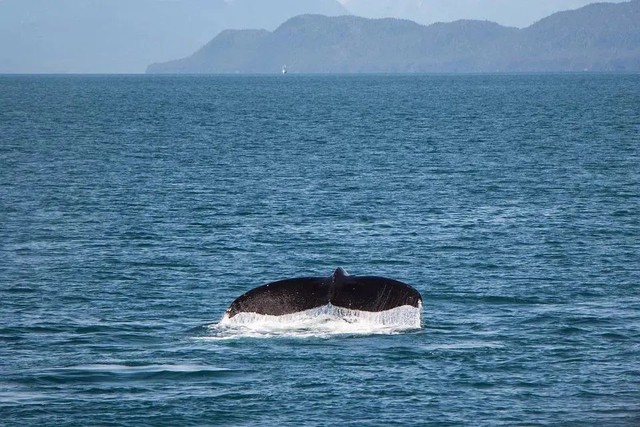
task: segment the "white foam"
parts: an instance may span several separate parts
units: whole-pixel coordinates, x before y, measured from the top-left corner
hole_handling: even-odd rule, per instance
[[[265,337],[281,336],[304,337],[326,337],[336,335],[351,335],[388,334],[401,333],[421,328],[421,316],[422,306],[417,308],[407,305],[380,312],[367,312],[328,305],[300,312],[280,316],[264,315],[253,313],[240,313],[230,319],[226,314],[221,322],[208,326],[214,335],[202,339],[225,339],[245,337]]]

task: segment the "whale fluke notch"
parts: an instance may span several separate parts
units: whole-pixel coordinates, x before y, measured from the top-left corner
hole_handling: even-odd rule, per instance
[[[237,298],[229,307],[226,312],[226,317],[231,318],[240,313],[245,312],[277,316],[295,313],[329,304],[339,307],[370,312],[379,312],[403,306],[421,307],[422,298],[419,292],[409,285],[399,281],[379,276],[351,276],[343,268],[337,268],[330,277],[305,277],[281,280],[260,286],[249,291]]]

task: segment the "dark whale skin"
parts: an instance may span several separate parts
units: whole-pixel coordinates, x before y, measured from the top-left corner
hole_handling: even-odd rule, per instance
[[[242,312],[246,312],[278,316],[307,310],[329,304],[339,307],[371,312],[378,312],[388,310],[405,305],[416,307],[421,307],[422,298],[419,292],[408,284],[388,278],[376,276],[350,276],[341,268],[337,268],[330,277],[304,277],[277,281],[260,286],[249,291],[237,298],[226,311],[226,315],[231,318]]]

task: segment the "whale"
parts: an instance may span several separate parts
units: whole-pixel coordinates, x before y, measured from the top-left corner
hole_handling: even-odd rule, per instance
[[[349,275],[343,268],[339,267],[329,277],[303,277],[281,280],[265,284],[250,290],[233,301],[226,311],[225,317],[230,319],[241,313],[253,313],[263,315],[279,316],[291,314],[324,306],[329,304],[337,307],[368,312],[381,312],[403,306],[422,307],[422,296],[415,288],[403,282],[379,276],[365,276]]]

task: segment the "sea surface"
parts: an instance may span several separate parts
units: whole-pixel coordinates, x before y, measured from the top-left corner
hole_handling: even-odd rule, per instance
[[[640,426],[640,74],[584,74],[549,75],[317,76],[0,76],[0,426],[260,426],[397,425],[454,426]],[[339,266],[356,275],[380,275],[410,283],[424,298],[420,328],[386,328],[373,322],[354,324],[327,319],[232,329],[219,325],[227,306],[243,292],[270,281],[299,276],[328,276]]]

